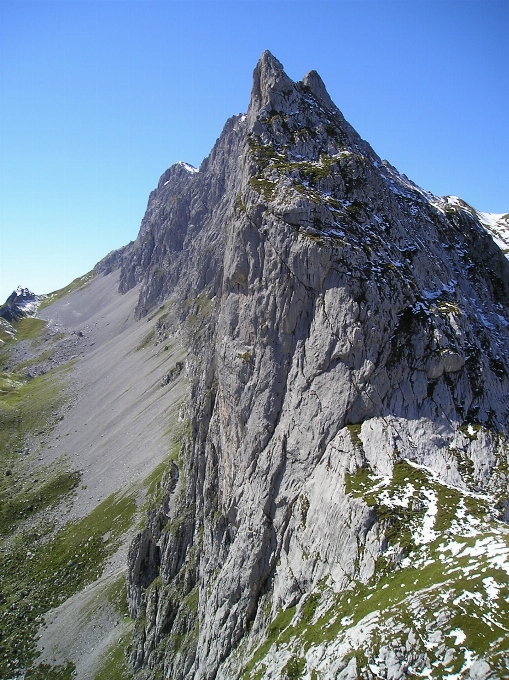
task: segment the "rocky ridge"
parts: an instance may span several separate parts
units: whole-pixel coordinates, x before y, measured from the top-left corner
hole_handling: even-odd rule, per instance
[[[210,155],[195,173],[178,164],[166,171],[152,195],[137,239],[121,259],[120,291],[141,285],[136,311],[139,318],[164,300],[175,299],[188,339],[187,373],[191,384],[186,437],[165,478],[163,499],[129,549],[128,601],[136,625],[129,657],[137,677],[200,678],[276,677],[339,678],[405,677],[502,677],[507,669],[504,624],[494,614],[504,612],[509,537],[504,522],[508,520],[509,263],[486,230],[479,214],[461,201],[423,191],[376,154],[342,117],[315,71],[294,83],[271,53],[265,52],[256,68],[248,113],[230,118]],[[464,604],[494,602],[486,618],[499,637],[492,654],[480,643],[479,614]],[[467,591],[457,571],[478,574],[483,590]],[[380,597],[386,587],[400,586],[402,596],[387,602]],[[441,610],[423,596],[436,586]],[[412,586],[403,582],[417,565],[421,575]],[[162,321],[157,332],[169,332]]]
[[[45,296],[38,296],[33,293],[27,288],[23,288],[20,285],[8,298],[4,304],[0,308],[0,316],[10,322],[11,321],[23,318],[27,316],[35,314],[40,301]]]
[[[16,332],[13,323],[27,317],[34,316],[41,301],[46,296],[39,296],[32,293],[29,289],[18,286],[18,288],[9,296],[4,304],[0,306],[0,346],[4,344],[5,340],[15,337]]]

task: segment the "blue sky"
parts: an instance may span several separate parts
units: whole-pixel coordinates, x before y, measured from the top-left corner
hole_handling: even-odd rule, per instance
[[[263,50],[269,49],[283,64],[288,75],[296,81],[313,68],[319,72],[339,109],[376,152],[424,188],[438,195],[457,194],[483,212],[509,212],[509,2],[505,0],[148,0],[50,1],[0,0],[0,303],[19,283],[39,293],[49,293],[90,270],[102,256],[135,238],[151,191],[166,167],[181,159],[198,166],[209,152],[228,117],[247,109],[253,69]]]

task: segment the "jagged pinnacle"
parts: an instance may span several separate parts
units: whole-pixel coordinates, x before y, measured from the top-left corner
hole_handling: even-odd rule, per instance
[[[293,82],[286,74],[281,63],[272,55],[270,51],[267,50],[263,52],[253,74],[253,85],[251,94],[250,111],[258,111],[267,101],[271,91],[276,89],[281,90],[289,89],[293,86]]]
[[[317,71],[313,70],[304,76],[302,83],[311,89],[313,93],[322,103],[327,108],[336,108],[327,91],[324,83]]]

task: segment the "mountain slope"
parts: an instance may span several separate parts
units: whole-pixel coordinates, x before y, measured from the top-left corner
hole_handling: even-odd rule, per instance
[[[77,665],[78,677],[91,678],[103,664],[108,645],[98,641],[98,632],[106,629],[114,646],[130,626],[124,616],[127,547],[136,531],[139,512],[147,505],[146,494],[156,487],[179,436],[179,412],[188,390],[183,365],[184,354],[178,334],[154,347],[157,324],[172,317],[170,304],[148,319],[137,323],[133,313],[139,289],[123,296],[118,293],[118,270],[105,276],[90,274],[63,291],[47,297],[41,304],[37,319],[26,319],[13,323],[18,341],[9,340],[2,349],[2,380],[0,384],[0,507],[1,511],[0,602],[2,625],[0,677],[61,678],[68,660]],[[39,663],[58,664],[56,670],[28,671],[35,661],[36,632],[44,615],[57,606],[41,630]]]

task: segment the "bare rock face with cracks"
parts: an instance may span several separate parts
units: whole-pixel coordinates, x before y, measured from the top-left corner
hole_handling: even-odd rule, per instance
[[[130,614],[137,620],[129,658],[139,677],[197,678],[304,677],[311,678],[400,677],[450,670],[456,664],[465,677],[491,677],[508,659],[469,649],[458,631],[453,654],[457,617],[468,613],[444,586],[440,601],[441,621],[426,619],[423,597],[427,565],[434,561],[443,565],[476,540],[475,533],[462,534],[473,507],[483,508],[478,531],[508,547],[503,523],[508,520],[509,263],[472,208],[454,197],[438,198],[421,189],[380,158],[342,117],[315,71],[294,83],[271,54],[265,51],[256,68],[248,113],[231,118],[199,171],[180,163],[166,171],[150,198],[138,239],[117,256],[122,293],[141,283],[136,313],[141,317],[166,299],[178,300],[181,322],[191,328],[186,368],[192,390],[186,413],[187,437],[165,477],[163,496],[129,550],[128,591]],[[379,596],[391,579],[419,564],[413,594],[399,609],[389,600],[369,610],[365,602]],[[445,620],[451,622],[448,641],[442,638]],[[443,572],[429,582],[450,583]],[[423,636],[435,634],[435,645],[423,643]],[[456,551],[444,537],[456,535]]]

